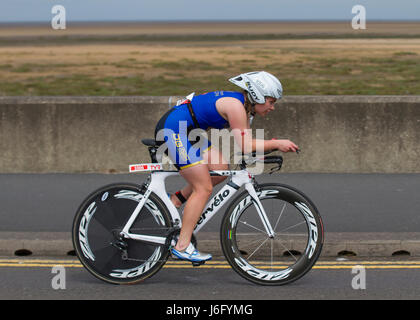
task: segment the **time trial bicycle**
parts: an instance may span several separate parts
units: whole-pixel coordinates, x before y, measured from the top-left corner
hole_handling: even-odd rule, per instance
[[[323,225],[320,214],[311,200],[298,189],[279,183],[269,183],[259,184],[251,173],[247,170],[247,166],[258,161],[274,165],[272,172],[280,170],[284,159],[278,155],[265,156],[259,158],[254,155],[242,158],[239,170],[210,171],[211,176],[229,176],[227,183],[209,200],[196,226],[192,241],[196,244],[196,235],[217,212],[231,199],[221,223],[220,240],[224,256],[233,269],[242,277],[252,282],[263,285],[283,285],[299,279],[311,269],[320,255],[324,239]],[[158,145],[154,139],[145,139],[141,141],[148,147],[152,162],[146,164],[130,165],[130,172],[139,172],[150,171],[148,178],[142,185],[127,183],[115,183],[100,188],[89,195],[78,208],[73,222],[72,239],[76,255],[87,270],[97,278],[112,284],[133,284],[144,280],[159,272],[170,256],[170,246],[175,243],[182,224],[182,217],[168,196],[165,186],[165,180],[169,177],[177,176],[180,172],[163,170],[163,165],[156,160]]]

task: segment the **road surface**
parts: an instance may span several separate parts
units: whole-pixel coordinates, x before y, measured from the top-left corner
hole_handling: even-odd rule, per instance
[[[418,232],[420,228],[420,199],[418,191],[420,187],[420,174],[310,174],[299,173],[295,174],[276,174],[257,177],[258,183],[277,182],[297,187],[313,200],[322,215],[326,232]],[[47,232],[70,232],[74,215],[79,205],[86,196],[97,188],[110,183],[119,182],[142,183],[148,175],[145,174],[0,174],[0,231]],[[202,231],[218,231],[223,213],[213,218]],[[177,191],[183,184],[182,178],[169,178],[167,190],[171,192]]]
[[[320,260],[311,271],[302,278],[288,285],[277,287],[259,286],[245,280],[235,273],[225,261],[212,261],[202,266],[193,268],[188,262],[169,261],[156,275],[137,285],[123,286],[107,284],[95,278],[83,268],[79,262],[73,258],[66,259],[44,258],[32,258],[22,259],[1,257],[0,262],[1,283],[0,288],[0,299],[91,299],[95,300],[110,299],[115,300],[122,299],[149,300],[147,301],[163,300],[167,305],[181,300],[202,301],[234,301],[273,300],[340,299],[420,299],[420,261],[413,259],[398,259],[386,260],[382,259],[366,260],[355,259],[342,261],[332,260]]]

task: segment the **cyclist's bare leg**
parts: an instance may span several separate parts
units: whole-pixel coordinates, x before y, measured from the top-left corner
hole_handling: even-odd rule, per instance
[[[216,148],[211,148],[203,153],[203,158],[204,162],[208,165],[209,170],[228,170],[228,162],[224,158],[221,152]],[[185,199],[188,199],[192,192],[192,188],[191,185],[187,185],[182,189],[180,190]],[[215,177],[211,177],[213,187],[214,186],[224,181],[226,178],[225,176],[219,177]],[[182,204],[180,200],[173,193],[171,196],[171,200],[178,209]]]
[[[180,234],[178,241],[175,247],[176,250],[184,250],[190,243],[192,234],[206,203],[211,195],[212,191],[212,181],[209,172],[208,164],[197,164],[197,165],[184,169],[180,171],[181,176],[188,182],[192,190],[184,209]]]
[[[229,166],[228,167],[228,163],[224,158],[221,152],[216,148],[209,148],[203,155],[204,162],[208,164],[209,170],[228,170]],[[214,176],[212,177],[211,177],[213,185],[214,186],[224,181],[227,177],[225,176]]]

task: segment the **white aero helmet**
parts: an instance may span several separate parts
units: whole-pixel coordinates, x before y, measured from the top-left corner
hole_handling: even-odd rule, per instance
[[[251,103],[265,104],[265,97],[272,97],[278,99],[282,97],[283,90],[280,81],[276,77],[269,73],[264,71],[258,71],[254,72],[244,73],[229,79],[229,81],[247,91]]]

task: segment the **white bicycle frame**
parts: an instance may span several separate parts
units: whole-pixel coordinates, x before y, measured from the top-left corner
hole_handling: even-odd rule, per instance
[[[243,185],[248,192],[252,202],[255,206],[259,216],[269,237],[274,237],[274,232],[252,182],[253,176],[246,170],[236,170],[234,171],[210,171],[211,176],[231,176],[230,181],[213,197],[209,200],[194,231],[196,233],[218,212],[229,199],[233,197]],[[154,192],[162,201],[168,209],[173,221],[178,221],[178,227],[182,226],[182,220],[177,209],[169,198],[166,191],[165,180],[169,177],[179,175],[179,171],[152,171],[150,175],[150,181],[147,190],[139,202],[131,216],[121,232],[121,236],[125,238],[164,245],[167,241],[166,237],[162,237],[130,233],[130,229],[152,192]]]

